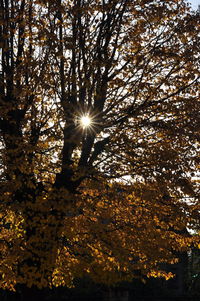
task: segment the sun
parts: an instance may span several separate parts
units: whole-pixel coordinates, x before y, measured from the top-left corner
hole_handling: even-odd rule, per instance
[[[87,115],[83,115],[80,119],[81,126],[84,128],[90,127],[92,123],[92,119]]]

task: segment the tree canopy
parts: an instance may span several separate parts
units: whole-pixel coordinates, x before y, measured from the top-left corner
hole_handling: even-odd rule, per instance
[[[108,284],[143,276],[163,277],[167,279],[172,276],[161,268],[164,264],[177,262],[177,252],[189,250],[190,246],[199,244],[199,237],[189,235],[187,229],[194,229],[199,226],[199,182],[198,178],[199,154],[200,105],[199,100],[199,15],[190,12],[185,2],[181,0],[73,0],[1,0],[0,41],[1,52],[0,79],[0,214],[1,218],[0,239],[0,287],[12,289],[19,283],[40,288],[73,284],[73,279],[87,274],[96,281]],[[81,121],[82,116],[89,118],[91,123],[84,126]]]

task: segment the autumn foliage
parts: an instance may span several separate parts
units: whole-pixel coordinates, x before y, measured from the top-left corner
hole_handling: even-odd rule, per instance
[[[109,284],[138,277],[148,276],[169,278],[173,275],[164,271],[164,263],[177,263],[177,252],[186,251],[193,245],[198,246],[200,237],[189,235],[188,228],[198,233],[199,223],[199,182],[198,178],[199,156],[200,105],[199,100],[199,15],[190,12],[183,0],[150,1],[144,0],[56,0],[1,0],[0,39],[1,55],[0,76],[0,255],[0,288],[15,289],[16,285],[23,284],[28,287],[35,286],[39,288],[64,285],[71,286],[74,278],[88,275],[96,281]],[[91,125],[83,127],[80,118],[85,115],[91,117]]]

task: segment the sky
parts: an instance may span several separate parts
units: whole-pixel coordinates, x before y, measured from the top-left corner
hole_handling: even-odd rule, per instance
[[[200,6],[200,0],[188,0],[189,4],[190,2],[192,6],[192,8],[196,10],[198,7],[199,4]]]

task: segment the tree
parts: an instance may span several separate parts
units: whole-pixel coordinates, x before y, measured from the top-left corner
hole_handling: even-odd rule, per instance
[[[161,263],[172,263],[176,261],[175,251],[185,251],[193,244],[198,245],[198,237],[192,238],[183,230],[199,221],[198,204],[198,194],[199,188],[196,173],[199,162],[199,102],[198,93],[199,71],[199,17],[189,11],[184,1],[76,0],[41,1],[37,0],[1,0],[1,78],[0,82],[1,180],[0,184],[1,198],[1,230],[0,234],[1,266],[1,287],[13,289],[19,285],[33,289],[61,285],[71,285],[75,277],[88,274],[96,281],[111,283],[145,275],[170,277],[172,275],[161,270]],[[82,125],[82,116],[88,117],[88,125]]]

